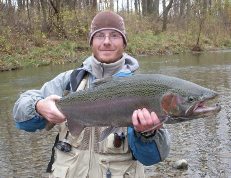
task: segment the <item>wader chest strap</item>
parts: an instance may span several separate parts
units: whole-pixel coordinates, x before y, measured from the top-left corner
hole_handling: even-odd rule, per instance
[[[54,145],[53,144],[52,150],[52,154],[49,162],[46,170],[47,173],[51,173],[52,171],[52,166],[54,162],[54,158],[55,150],[54,149],[59,140],[59,134],[57,134]]]
[[[74,70],[71,74],[70,78],[70,82],[67,84],[66,89],[67,90],[74,92],[76,91],[82,80],[88,72],[83,69],[78,69]]]

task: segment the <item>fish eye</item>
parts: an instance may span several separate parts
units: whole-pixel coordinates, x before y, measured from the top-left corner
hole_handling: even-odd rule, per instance
[[[189,96],[188,99],[189,102],[192,102],[196,99],[192,96]]]

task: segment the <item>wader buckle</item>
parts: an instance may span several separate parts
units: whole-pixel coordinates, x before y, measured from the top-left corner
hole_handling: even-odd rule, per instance
[[[64,152],[70,152],[72,148],[72,147],[68,142],[67,138],[69,134],[69,131],[67,131],[65,138],[64,137],[63,141],[58,141],[57,145],[56,143],[56,148],[61,151]]]

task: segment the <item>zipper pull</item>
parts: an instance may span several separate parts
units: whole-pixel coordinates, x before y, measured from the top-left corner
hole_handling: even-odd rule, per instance
[[[107,160],[107,165],[106,178],[111,178],[112,174],[111,176],[111,172],[109,168],[109,162]]]
[[[108,167],[106,174],[106,178],[111,178],[111,172],[109,168]]]

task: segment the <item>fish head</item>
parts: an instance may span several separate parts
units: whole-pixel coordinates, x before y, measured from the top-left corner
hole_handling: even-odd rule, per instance
[[[172,118],[184,118],[185,120],[189,120],[193,118],[197,118],[211,115],[212,114],[219,112],[221,110],[221,106],[217,104],[213,106],[207,106],[208,101],[209,101],[217,97],[218,95],[217,93],[213,91],[203,87],[196,85],[192,85],[191,88],[185,89],[181,89],[185,87],[183,87],[180,89],[172,89],[163,94],[162,98],[161,99],[161,106],[164,113]]]

